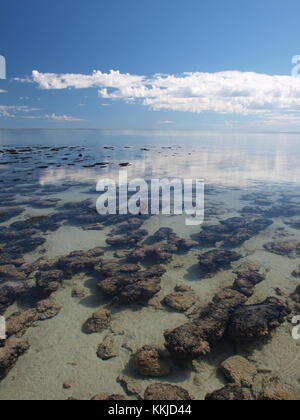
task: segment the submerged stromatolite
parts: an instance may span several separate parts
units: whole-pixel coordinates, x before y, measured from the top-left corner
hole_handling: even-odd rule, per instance
[[[12,337],[6,341],[5,346],[0,348],[0,381],[5,378],[5,377],[15,364],[20,356],[21,356],[29,349],[30,345],[26,340],[20,338]]]
[[[231,289],[226,289],[214,297],[213,302],[202,311],[197,319],[173,330],[169,330],[165,332],[166,346],[170,353],[177,357],[194,359],[209,353],[214,345],[223,337],[227,328],[230,319],[235,309],[242,304],[246,302],[247,298],[243,294]]]
[[[272,242],[265,244],[264,247],[266,250],[272,253],[283,256],[287,256],[300,255],[300,241],[294,240],[285,240],[287,241]]]
[[[182,286],[176,286],[173,293],[172,293],[168,295],[163,299],[163,303],[167,306],[171,308],[180,312],[184,312],[191,308],[197,301],[197,298],[194,291],[188,286],[180,285]]]
[[[183,388],[178,386],[165,383],[155,383],[148,386],[145,392],[144,397],[145,400],[170,401],[175,401],[180,400],[185,401],[192,400],[192,398],[188,391]]]
[[[147,377],[160,377],[167,376],[171,371],[171,367],[169,362],[165,358],[160,350],[150,346],[145,346],[140,349],[135,353],[134,358],[134,363],[137,370],[140,375]]]
[[[245,389],[244,390],[241,386],[234,384],[230,384],[220,389],[206,395],[205,400],[208,401],[231,401],[238,400],[236,401],[252,400],[251,394],[250,394],[249,390]]]
[[[236,271],[237,277],[232,287],[234,289],[238,291],[248,297],[250,297],[253,295],[255,286],[260,283],[265,279],[264,275],[259,273],[259,271],[252,269],[247,269],[243,270]]]
[[[165,270],[159,266],[155,266],[143,271],[140,271],[140,267],[132,264],[116,266],[116,264],[111,264],[109,270],[109,266],[104,264],[103,267],[103,274],[107,277],[98,284],[100,289],[104,294],[112,299],[117,303],[136,303],[134,302],[145,304],[156,294],[161,290],[160,284],[162,275],[165,273]]]
[[[229,268],[232,262],[236,261],[242,258],[242,255],[236,252],[227,250],[219,249],[215,249],[202,254],[198,257],[200,270],[202,275],[213,275],[217,273],[220,269],[225,268]]]
[[[29,310],[17,312],[11,315],[6,321],[6,334],[7,338],[14,336],[19,338],[23,336],[27,330],[27,329],[31,327],[38,318],[36,310],[32,309]]]
[[[63,271],[59,270],[50,270],[52,271],[48,271],[44,272],[40,271],[36,273],[36,283],[38,287],[39,288],[43,291],[47,293],[51,293],[56,291],[59,289],[60,285],[63,281],[64,275]]]
[[[83,327],[84,332],[88,334],[99,333],[103,331],[109,327],[111,320],[111,315],[110,311],[103,309],[93,313],[93,314],[91,318],[87,320]]]
[[[28,292],[29,288],[28,284],[23,280],[16,280],[13,279],[9,280],[3,280],[0,284],[0,315],[3,315],[7,308],[27,292]]]
[[[106,241],[107,244],[113,247],[120,248],[132,248],[134,247],[145,238],[148,234],[149,233],[145,230],[139,230],[132,232],[128,232],[126,235],[109,238]]]
[[[270,297],[260,304],[252,305],[245,305],[241,306],[235,311],[230,324],[230,332],[233,339],[238,343],[246,343],[256,341],[270,336],[271,332],[282,324],[285,320],[290,311],[287,305],[283,302],[276,298]]]
[[[296,289],[294,293],[291,296],[291,297],[296,303],[300,303],[300,284]]]
[[[223,246],[234,247],[238,247],[255,235],[269,227],[273,222],[272,220],[264,218],[236,217],[221,221],[219,225],[210,225],[202,227],[202,232],[198,236],[199,244],[206,245],[210,244],[214,245],[218,242],[222,242]]]

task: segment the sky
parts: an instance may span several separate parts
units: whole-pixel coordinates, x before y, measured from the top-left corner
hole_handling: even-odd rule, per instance
[[[0,31],[0,54],[6,60],[6,79],[0,79],[0,128],[76,128],[181,130],[300,131],[300,65],[300,27],[299,22],[300,0],[106,0],[1,0]],[[0,59],[0,77],[4,74]]]

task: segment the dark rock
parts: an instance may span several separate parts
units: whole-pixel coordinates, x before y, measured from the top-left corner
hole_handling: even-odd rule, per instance
[[[227,328],[230,319],[235,309],[246,301],[246,297],[236,291],[230,289],[226,289],[214,297],[213,302],[202,311],[197,319],[173,330],[169,330],[165,332],[166,346],[170,353],[177,357],[185,359],[186,358],[194,359],[207,354],[211,351],[213,346],[223,337]]]
[[[151,298],[161,290],[160,285],[162,275],[166,272],[160,267],[151,267],[150,269],[143,271],[136,271],[140,268],[133,265],[128,265],[126,271],[126,266],[120,267],[119,271],[114,264],[108,270],[108,266],[104,264],[103,268],[103,272],[107,277],[97,285],[104,294],[112,299],[117,303],[121,303],[125,304],[138,302],[143,304],[148,302]]]
[[[255,305],[245,305],[241,306],[235,311],[230,324],[230,334],[237,343],[246,343],[256,341],[260,339],[269,337],[272,331],[273,330],[278,327],[284,322],[286,317],[290,312],[286,304],[276,298],[268,298],[262,303]]]

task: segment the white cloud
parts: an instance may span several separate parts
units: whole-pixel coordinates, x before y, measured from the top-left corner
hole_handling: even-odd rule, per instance
[[[45,115],[45,116],[41,118],[43,118],[60,122],[71,122],[84,121],[80,118],[72,117],[73,116],[62,115],[58,115],[54,113],[50,115]]]
[[[27,113],[32,111],[36,111],[37,109],[26,106],[17,106],[13,105],[9,106],[5,105],[0,105],[0,117],[14,117],[19,113]]]
[[[168,125],[175,124],[175,122],[170,120],[166,120],[164,121],[160,121],[159,124],[163,124]]]
[[[248,72],[230,71],[215,73],[186,73],[179,75],[171,75],[157,74],[149,78],[142,76],[122,73],[118,71],[112,71],[105,73],[94,71],[91,75],[42,73],[35,70],[32,74],[32,81],[38,84],[41,89],[72,89],[95,88],[99,89],[99,97],[108,100],[121,100],[131,103],[139,103],[149,107],[154,110],[159,110],[163,109],[196,113],[211,112],[222,114],[230,114],[264,116],[279,115],[296,116],[300,115],[300,78],[291,76],[284,76],[268,75]]]

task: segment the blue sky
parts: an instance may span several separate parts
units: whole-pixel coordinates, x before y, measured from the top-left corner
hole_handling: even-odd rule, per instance
[[[291,57],[300,54],[300,0],[108,0],[25,0],[1,0],[0,33],[0,54],[5,56],[7,64],[7,80],[0,80],[0,128],[39,127],[82,127],[120,129],[188,129],[281,130],[286,131],[300,129],[298,114],[300,110],[300,80],[290,76],[292,69]],[[286,75],[288,78],[274,79],[272,75]],[[92,77],[93,69],[102,73]],[[91,78],[81,88],[86,76]],[[69,78],[70,73],[76,75],[76,80]],[[32,78],[32,70],[39,72]],[[111,69],[118,73],[110,74]]]

